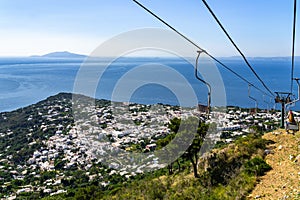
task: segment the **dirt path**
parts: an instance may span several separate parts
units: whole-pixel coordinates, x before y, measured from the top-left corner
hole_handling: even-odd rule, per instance
[[[300,132],[298,132],[294,135],[290,134],[286,134],[284,130],[279,130],[264,135],[263,138],[274,141],[274,144],[269,145],[269,149],[270,149],[272,153],[266,156],[266,162],[273,168],[266,175],[260,178],[260,181],[252,192],[247,199],[276,199],[274,200],[283,199],[300,199]]]

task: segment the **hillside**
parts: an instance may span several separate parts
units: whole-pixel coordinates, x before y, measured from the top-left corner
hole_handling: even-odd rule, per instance
[[[192,170],[189,164],[185,163],[185,169],[177,170],[175,174],[171,175],[162,171],[154,173],[157,175],[149,175],[137,180],[113,187],[112,192],[99,194],[99,198],[106,199],[193,199],[201,199],[205,200],[210,199],[244,199],[257,183],[258,178],[271,168],[266,164],[262,158],[264,155],[264,150],[266,146],[270,141],[262,139],[259,135],[249,135],[248,137],[239,139],[234,143],[222,148],[216,149],[202,158],[199,163],[199,171],[200,177],[196,179],[193,175]]]
[[[254,198],[259,199],[300,199],[300,132],[298,132],[294,135],[290,134],[286,134],[284,130],[278,130],[264,135],[263,138],[275,142],[267,147],[271,150],[271,153],[266,156],[266,162],[273,168],[267,174],[261,177],[259,183],[252,192],[248,199]]]
[[[300,142],[300,132],[294,134],[286,134],[285,130],[280,129],[275,131],[264,134],[261,139],[257,138],[247,137],[247,139],[238,139],[235,143],[220,149],[216,149],[208,156],[201,161],[199,166],[203,171],[202,178],[197,180],[193,177],[192,173],[187,171],[171,176],[162,175],[156,178],[143,180],[137,183],[130,184],[123,188],[119,188],[115,195],[104,196],[105,199],[133,199],[137,198],[148,199],[239,199],[261,199],[265,200],[284,199],[300,199],[300,150],[299,146]],[[252,174],[245,173],[249,157],[263,156],[264,154],[266,162],[271,168],[266,170],[265,174]],[[205,170],[209,162],[214,167],[208,175]],[[245,160],[243,165],[238,167],[236,165],[239,161],[240,156]],[[228,164],[232,173],[229,175],[226,171]],[[258,170],[260,165],[252,165],[252,169]],[[255,147],[253,151],[249,151],[250,146]],[[228,180],[224,182],[220,181],[224,177]],[[214,178],[216,182],[213,185]],[[220,171],[216,170],[220,167]],[[267,146],[262,145],[263,143]]]
[[[189,148],[176,160],[164,168],[147,172],[133,167],[137,163],[130,164],[103,163],[103,159],[108,159],[110,155],[105,156],[98,156],[92,152],[103,147],[111,147],[119,145],[118,153],[121,149],[126,151],[144,153],[151,151],[147,146],[151,144],[157,145],[158,150],[168,144],[176,134],[185,134],[185,128],[178,132],[182,120],[175,117],[179,111],[177,106],[163,105],[155,105],[151,110],[149,105],[120,103],[114,103],[114,109],[127,109],[129,113],[116,112],[112,115],[112,102],[104,100],[96,100],[96,111],[85,106],[77,105],[86,109],[88,115],[97,121],[84,120],[82,124],[74,122],[73,113],[76,107],[72,106],[72,93],[61,93],[30,106],[10,112],[0,113],[0,198],[23,199],[172,199],[244,199],[252,190],[261,176],[271,168],[264,160],[266,147],[274,141],[262,137],[261,132],[257,129],[251,133],[235,134],[227,131],[218,147],[202,157],[197,157],[207,131],[208,124],[203,121],[195,121],[195,117],[186,119],[186,128],[195,125],[199,128]],[[125,125],[131,132],[121,132],[124,120],[132,119],[133,123]],[[144,168],[157,164],[157,160],[147,160],[147,165],[143,164]],[[104,137],[104,144],[111,144],[104,146],[96,142]],[[193,113],[193,110],[187,109],[179,112]],[[90,98],[75,94],[85,100]],[[85,143],[86,135],[91,139]],[[167,110],[167,116],[161,109]],[[198,172],[195,176],[195,166]],[[104,134],[108,135],[106,140]]]

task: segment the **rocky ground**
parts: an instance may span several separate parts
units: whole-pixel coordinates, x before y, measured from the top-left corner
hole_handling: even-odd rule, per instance
[[[265,152],[269,154],[266,157],[266,161],[273,169],[267,173],[262,177],[252,192],[248,197],[248,199],[279,199],[300,199],[300,132],[293,134],[287,134],[285,130],[278,130],[273,132],[265,134],[263,137],[274,142],[274,143],[269,145],[269,149]]]

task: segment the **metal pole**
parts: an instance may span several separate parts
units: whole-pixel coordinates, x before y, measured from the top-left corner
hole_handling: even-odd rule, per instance
[[[285,127],[284,123],[285,109],[285,103],[283,102],[280,104],[282,105],[281,114],[281,121],[280,128],[284,128]]]

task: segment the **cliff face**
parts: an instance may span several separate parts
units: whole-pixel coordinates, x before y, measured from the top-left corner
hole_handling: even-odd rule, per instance
[[[270,153],[266,157],[266,162],[273,168],[266,175],[261,177],[259,182],[249,197],[250,200],[254,198],[259,199],[300,199],[300,134],[298,131],[295,135],[291,134],[286,134],[284,130],[279,130],[274,132],[270,133],[264,135],[263,138],[273,141],[275,143],[268,146]]]

